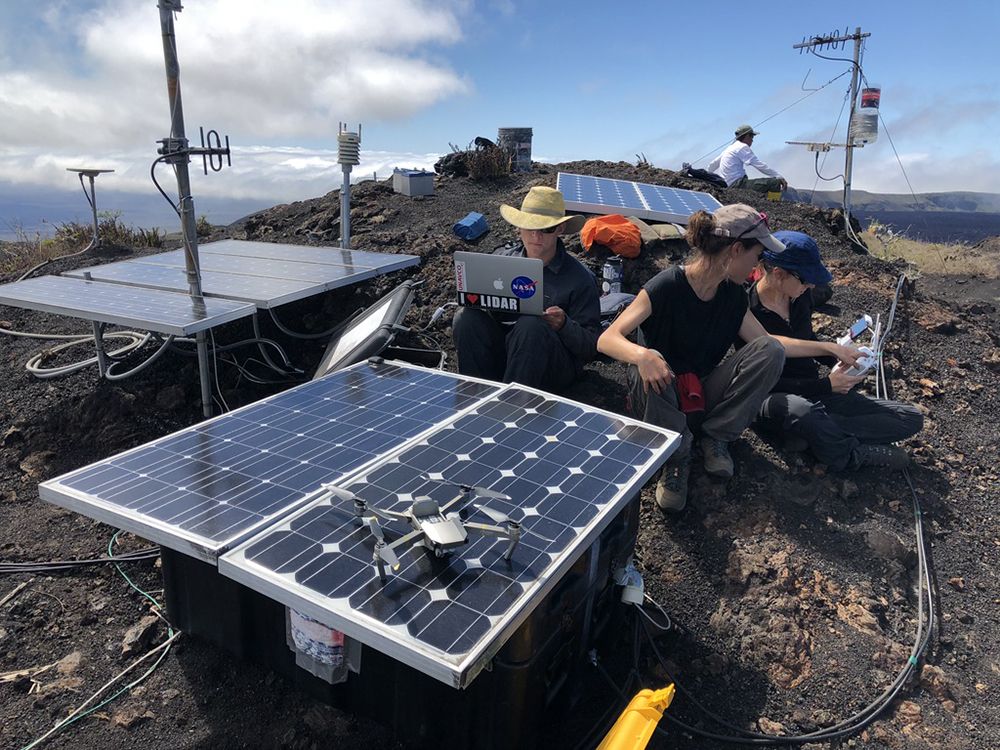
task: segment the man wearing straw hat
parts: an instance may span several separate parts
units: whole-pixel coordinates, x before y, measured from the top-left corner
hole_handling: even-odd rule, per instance
[[[458,370],[463,374],[506,382],[515,382],[552,391],[560,391],[572,383],[581,373],[584,365],[596,356],[596,344],[600,331],[600,301],[595,277],[581,262],[568,253],[560,237],[564,234],[578,232],[584,223],[583,216],[566,215],[564,199],[559,191],[550,187],[537,186],[531,188],[518,209],[508,205],[500,206],[501,217],[519,230],[519,241],[498,248],[494,254],[535,258],[543,261],[543,285],[546,307],[542,316],[490,312],[477,308],[459,308],[453,323],[453,336],[458,355]]]
[[[751,147],[755,136],[759,134],[747,123],[736,128],[734,142],[721,152],[707,167],[708,171],[713,172],[721,177],[729,187],[750,189],[759,192],[783,192],[787,187],[787,181],[776,171],[760,160],[754,153]],[[750,180],[746,172],[746,166],[752,167],[769,177]]]

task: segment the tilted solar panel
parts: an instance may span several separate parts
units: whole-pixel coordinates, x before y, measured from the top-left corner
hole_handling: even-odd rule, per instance
[[[219,553],[254,530],[303,503],[321,484],[345,477],[380,455],[478,402],[481,397],[497,390],[497,386],[436,371],[385,364],[362,363],[41,484],[39,493],[43,499],[138,534],[173,549],[213,562]]]
[[[722,206],[713,196],[707,193],[629,181],[559,172],[557,176],[557,188],[563,193],[567,210],[596,214],[620,214],[645,219],[686,224],[691,214],[701,209],[711,212]]]
[[[250,315],[254,312],[254,305],[232,300],[204,298],[203,302],[196,301],[186,294],[152,289],[141,289],[120,285],[56,276],[43,276],[0,286],[0,303],[35,310],[100,322],[134,327],[170,335],[185,336]]]
[[[478,406],[406,445],[339,485],[340,494],[325,495],[219,558],[219,571],[442,681],[457,687],[466,687],[585,548],[590,545],[676,447],[677,434],[515,385],[484,399]],[[519,524],[523,532],[508,562],[504,557],[510,540],[468,531],[467,545],[439,557],[424,547],[421,536],[398,550],[400,567],[382,583],[373,560],[377,538],[360,517],[352,496],[384,513],[380,528],[391,542],[412,530],[408,522],[385,517],[389,511],[404,512],[424,496],[471,522],[491,523],[503,515]]]

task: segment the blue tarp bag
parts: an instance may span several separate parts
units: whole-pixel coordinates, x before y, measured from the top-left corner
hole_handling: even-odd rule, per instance
[[[486,233],[489,229],[485,216],[477,212],[471,212],[462,219],[453,225],[453,231],[462,239],[468,241],[474,240]]]

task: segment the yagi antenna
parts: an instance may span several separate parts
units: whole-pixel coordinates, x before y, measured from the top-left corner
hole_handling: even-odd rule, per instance
[[[863,33],[860,26],[849,34],[846,26],[844,32],[837,30],[827,34],[803,38],[801,43],[793,45],[793,49],[798,49],[801,54],[806,51],[812,53],[818,50],[844,49],[848,41],[854,42],[851,88],[851,103],[850,122],[854,121],[860,70],[860,53],[863,40],[871,35],[868,33]],[[790,143],[807,146],[810,151],[816,152],[818,164],[818,154],[843,145],[846,153],[844,176],[844,216],[849,236],[850,232],[851,185],[854,148],[862,146],[864,143],[858,143],[849,135],[845,144],[839,144],[790,141]]]

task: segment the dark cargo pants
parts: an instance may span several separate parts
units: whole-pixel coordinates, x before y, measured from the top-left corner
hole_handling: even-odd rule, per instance
[[[768,336],[762,336],[742,348],[724,360],[708,375],[702,379],[705,408],[700,430],[704,435],[726,442],[735,441],[757,415],[761,404],[779,378],[785,361],[785,350],[778,341]],[[629,395],[633,416],[648,422],[681,433],[683,441],[671,460],[679,460],[689,454],[693,437],[686,415],[681,411],[675,381],[659,395],[652,390],[645,393],[635,365],[628,367]]]
[[[903,440],[917,433],[923,426],[923,416],[915,406],[898,402],[869,398],[852,390],[846,394],[832,394],[813,400],[793,394],[777,393],[769,395],[761,405],[760,420],[764,429],[781,430],[805,439],[816,458],[834,470],[842,470],[849,467],[855,468],[853,453],[860,444],[876,444],[885,445]]]

